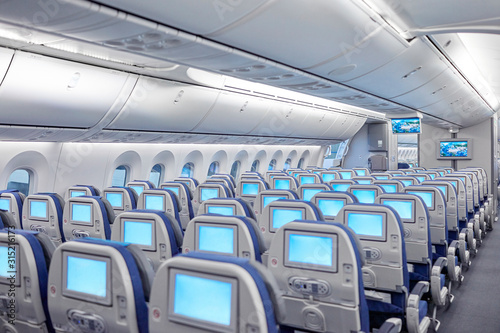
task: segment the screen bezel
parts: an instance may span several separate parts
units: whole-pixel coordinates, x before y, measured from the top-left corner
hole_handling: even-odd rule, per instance
[[[343,201],[344,204],[342,208],[347,205],[347,199],[343,198],[338,198],[324,197],[318,196],[320,197],[316,197],[315,203],[322,213],[324,217],[333,217],[331,218],[338,216],[338,212],[337,215],[326,215],[320,207],[320,202],[321,200],[328,201]],[[340,213],[340,210],[339,211]]]
[[[440,139],[437,143],[437,159],[440,160],[471,160],[472,158],[472,140],[468,138],[464,139]],[[442,144],[446,143],[450,143],[453,142],[467,142],[467,156],[442,156],[441,154],[441,150]]]
[[[305,269],[318,271],[338,273],[338,268],[339,261],[338,254],[339,250],[338,245],[338,234],[334,233],[323,233],[304,231],[296,230],[292,229],[288,229],[284,231],[285,237],[285,248],[283,261],[285,267]],[[302,263],[289,260],[289,254],[290,236],[292,235],[310,236],[315,237],[328,238],[332,239],[332,258],[332,266],[330,267],[324,265],[307,263]]]
[[[387,198],[383,198],[385,199],[381,199],[381,204],[385,205],[385,202],[388,201],[407,202],[411,202],[412,206],[412,208],[411,212],[412,216],[410,219],[401,217],[398,212],[398,214],[400,218],[403,223],[416,223],[416,217],[415,219],[416,211],[416,200],[414,199],[404,199],[396,198],[398,199]],[[396,208],[393,207],[389,205],[386,205],[392,208],[397,212]]]
[[[223,255],[237,257],[238,255],[238,229],[237,225],[226,224],[220,223],[215,223],[199,221],[200,222],[195,222],[195,251],[206,253]],[[200,249],[199,245],[200,239],[200,227],[210,227],[221,228],[232,229],[233,233],[233,251],[231,254],[223,252],[211,251],[204,250]]]
[[[349,228],[349,214],[377,215],[382,216],[382,236],[378,236],[360,235],[356,233],[356,234],[360,240],[383,242],[387,241],[387,216],[385,212],[381,212],[359,211],[355,211],[347,209],[344,209],[344,219],[345,223]]]
[[[5,211],[12,212],[12,202],[11,197],[7,196],[0,196],[0,202],[4,200],[8,201],[8,209]]]
[[[120,191],[106,191],[104,195],[105,199],[110,203],[113,208],[113,209],[117,209],[122,210],[124,209],[124,193]],[[109,194],[117,194],[121,195],[121,206],[113,206],[111,202],[108,198],[107,195]]]
[[[208,200],[216,198],[220,198],[220,188],[218,187],[199,187],[199,201],[200,203],[205,201]],[[216,197],[212,197],[207,199],[203,199],[203,190],[215,190],[217,191],[217,195]]]
[[[392,118],[391,121],[391,129],[393,134],[421,134],[422,129],[421,120],[419,117],[409,117],[407,118]],[[413,132],[407,131],[399,131],[395,130],[394,126],[396,121],[406,121],[404,122],[413,121],[418,121],[418,131]]]
[[[92,203],[75,201],[70,201],[69,204],[69,221],[71,224],[78,225],[93,227],[94,225],[94,216],[93,205]],[[90,208],[90,222],[81,221],[73,220],[73,205],[77,204],[75,205],[89,206]]]
[[[291,186],[291,179],[289,178],[283,178],[278,176],[274,178],[273,179],[273,188],[279,190],[290,190]],[[277,188],[276,185],[277,187],[276,182],[279,181],[284,181],[288,182],[288,187],[286,188]]]
[[[28,216],[29,220],[33,220],[47,222],[49,221],[49,202],[47,199],[29,198],[27,203],[28,205],[28,211],[29,209]],[[31,215],[31,203],[34,202],[42,202],[46,204],[46,217],[44,218]]]
[[[12,248],[14,248],[15,254],[15,264],[16,268],[14,273],[9,273],[12,270],[8,269],[7,272],[8,274],[15,274],[15,280],[14,284],[17,288],[21,286],[21,272],[20,257],[19,245],[16,243],[0,242],[0,246],[6,248],[7,250],[6,266],[8,267],[9,263],[8,260],[13,260],[9,258],[9,253]],[[4,277],[0,276],[0,284],[11,285],[11,281],[10,276]],[[5,258],[0,259],[3,261]]]
[[[432,195],[432,207],[429,207],[425,202],[424,198],[421,198],[424,203],[430,212],[435,210],[435,203],[436,199],[435,196],[435,192],[431,190],[413,190],[413,189],[406,192],[406,193],[419,196],[420,197],[417,193],[417,192],[424,193],[431,193]],[[438,190],[437,188],[436,190]]]
[[[286,210],[301,211],[302,213],[302,219],[306,219],[306,212],[305,208],[287,207],[279,206],[273,207],[271,206],[269,210],[269,215],[270,213],[269,220],[269,224],[268,228],[269,232],[274,233],[280,228],[275,228],[273,225],[273,220],[274,220],[273,216],[276,209],[282,210]],[[288,223],[292,222],[290,221],[291,222],[286,222]],[[272,204],[273,203],[269,204],[272,205]],[[286,225],[286,224],[287,223],[283,224]]]
[[[67,251],[63,251],[62,256],[62,295],[71,298],[78,300],[82,300],[107,306],[111,306],[113,297],[112,292],[112,283],[111,279],[112,261],[110,257],[79,253]],[[106,296],[102,297],[94,295],[67,289],[68,276],[67,275],[68,264],[67,262],[68,256],[79,258],[106,262]]]
[[[231,204],[206,204],[205,207],[205,213],[210,214],[217,214],[225,216],[233,216],[237,215],[237,208],[235,205]],[[208,211],[213,207],[220,208],[232,208],[233,212],[234,213],[230,215],[217,213],[212,212]]]
[[[156,222],[155,220],[143,219],[120,217],[120,227],[121,225],[120,240],[121,242],[125,242],[133,244],[140,248],[142,250],[155,252],[157,248],[156,247]],[[129,222],[144,223],[151,224],[152,229],[152,233],[151,246],[148,246],[136,243],[133,243],[125,241],[125,222]]]
[[[85,190],[74,189],[70,189],[70,198],[78,197],[81,196],[85,196],[87,195],[87,191]],[[84,193],[80,195],[72,195],[75,193]]]
[[[166,209],[166,195],[162,193],[145,193],[143,197],[144,197],[144,208],[147,210],[165,211]],[[155,209],[149,208],[147,206],[147,198],[149,197],[161,197],[162,199],[162,204],[163,208],[162,209],[158,209],[154,208]]]
[[[260,191],[260,183],[258,182],[252,182],[244,181],[246,182],[242,182],[241,187],[241,194],[240,192],[241,197],[256,197]],[[255,194],[243,194],[245,186],[249,186],[247,185],[256,185],[257,187],[257,193]]]
[[[205,330],[207,329],[223,333],[233,333],[237,332],[237,320],[240,307],[238,304],[238,280],[234,278],[223,276],[217,276],[193,270],[183,270],[176,268],[171,268],[169,271],[168,301],[167,299],[168,309],[168,319],[179,324],[193,326]],[[175,303],[175,278],[177,274],[184,275],[229,283],[231,284],[231,309],[230,322],[229,326],[182,315],[174,313]]]

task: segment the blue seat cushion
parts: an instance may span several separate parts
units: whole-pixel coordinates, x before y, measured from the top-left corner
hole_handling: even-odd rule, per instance
[[[421,300],[419,303],[419,323],[423,320],[427,313],[428,309],[428,305],[426,301]]]

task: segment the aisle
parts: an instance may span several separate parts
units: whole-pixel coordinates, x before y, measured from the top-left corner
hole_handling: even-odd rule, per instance
[[[496,229],[488,233],[471,265],[470,269],[464,273],[465,279],[461,286],[451,291],[456,297],[448,310],[438,312],[438,319],[442,321],[438,333],[454,333],[471,332],[494,333],[500,332],[500,230]],[[500,228],[499,224],[495,223],[493,228]]]

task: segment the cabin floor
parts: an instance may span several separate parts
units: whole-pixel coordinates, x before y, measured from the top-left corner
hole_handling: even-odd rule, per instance
[[[500,332],[500,256],[500,231],[494,229],[499,226],[495,222],[493,231],[488,232],[476,256],[472,258],[472,263],[468,271],[464,272],[464,280],[461,286],[452,287],[452,294],[456,297],[449,308],[438,311],[437,318],[441,321],[441,325],[437,332],[442,333],[452,333],[471,332],[494,333]]]

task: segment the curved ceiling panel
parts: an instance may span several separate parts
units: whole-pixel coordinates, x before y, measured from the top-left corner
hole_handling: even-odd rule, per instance
[[[141,77],[138,82],[126,104],[112,123],[106,127],[109,129],[132,130],[190,132],[202,120],[214,104],[219,93],[219,90],[190,85],[169,81],[155,79],[151,78]]]
[[[1,84],[3,80],[11,62],[14,52],[13,50],[2,48],[0,48],[0,84]]]
[[[120,96],[125,83],[129,74],[57,59],[21,52],[17,52],[0,88],[0,123],[7,124],[44,126],[89,128],[98,123]]]

